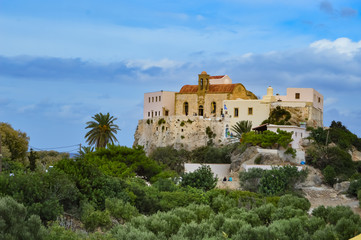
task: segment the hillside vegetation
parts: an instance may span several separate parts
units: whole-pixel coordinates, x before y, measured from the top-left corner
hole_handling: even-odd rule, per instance
[[[189,152],[179,151],[169,148],[158,149],[148,158],[141,147],[130,148],[108,144],[107,148],[88,149],[80,153],[76,159],[70,159],[65,155],[34,153],[29,159],[5,157],[3,163],[3,171],[0,177],[0,239],[56,239],[165,239],[295,239],[348,239],[361,233],[361,218],[346,207],[318,207],[309,214],[310,202],[293,190],[292,183],[303,178],[292,167],[259,173],[261,187],[256,189],[249,188],[249,191],[215,189],[215,180],[208,167],[204,167],[191,174],[183,174],[180,162],[197,161],[205,162],[211,158],[218,162],[228,162],[233,151],[243,151],[247,145],[236,144],[222,148],[206,147]],[[358,169],[351,169],[346,159],[342,171],[336,170],[335,180],[340,176],[354,178],[357,183]],[[340,154],[348,149],[335,144]],[[323,160],[336,167],[340,163],[327,162],[331,158],[327,157]],[[245,176],[244,182],[253,180],[250,176]],[[35,162],[35,167],[30,167],[30,159]],[[359,184],[354,187],[355,195],[357,193]],[[52,168],[48,167],[47,161],[51,162]],[[324,164],[318,167],[325,169]]]

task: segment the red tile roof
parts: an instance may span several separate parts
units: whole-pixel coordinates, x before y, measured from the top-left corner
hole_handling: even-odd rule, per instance
[[[217,76],[210,76],[209,79],[219,79],[224,77],[226,75],[221,75]]]
[[[207,93],[231,93],[238,84],[211,84]],[[179,93],[197,93],[198,89],[198,85],[184,85],[181,89]]]

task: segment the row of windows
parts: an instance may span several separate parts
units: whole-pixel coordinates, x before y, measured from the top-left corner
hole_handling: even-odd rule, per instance
[[[148,117],[161,116],[160,111],[156,112],[158,111],[151,111],[153,112],[148,112]]]
[[[149,103],[152,102],[154,102],[155,99],[155,102],[161,101],[161,96],[157,96],[155,97],[149,97]]]
[[[184,102],[183,107],[183,114],[185,114],[187,116],[189,113],[189,106],[188,102]],[[215,114],[217,110],[216,102],[212,102],[211,105],[211,114]],[[203,109],[204,111],[203,105],[200,105],[199,107],[198,114],[199,116],[203,116]]]
[[[239,115],[239,108],[234,108],[234,117],[238,117]],[[248,108],[248,115],[253,115],[253,108]]]
[[[161,116],[161,112],[159,111],[151,111],[153,112],[148,112],[148,117],[152,117]],[[167,110],[164,111],[164,116],[168,116],[169,115],[169,111]]]

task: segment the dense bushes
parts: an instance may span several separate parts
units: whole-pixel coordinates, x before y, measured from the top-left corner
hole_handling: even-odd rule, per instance
[[[203,165],[195,171],[190,173],[186,173],[182,175],[182,180],[181,185],[184,186],[190,186],[196,188],[203,189],[201,190],[207,191],[214,188],[216,186],[217,182],[217,177],[214,177],[212,172],[209,166],[207,165]]]
[[[278,168],[274,168],[271,170],[251,169],[247,172],[240,172],[239,176],[241,187],[246,190],[262,193],[266,195],[281,195],[289,191],[292,191],[294,186],[296,182],[301,181],[307,176],[306,170],[298,171],[296,167],[290,166],[285,166]]]
[[[260,134],[253,131],[253,132],[244,133],[242,136],[242,142],[244,143],[248,143],[254,146],[260,146],[264,148],[279,148],[277,147],[281,146],[284,148],[288,148],[289,145],[292,141],[292,132],[287,132],[279,129],[278,128],[277,133],[267,130],[263,132]]]

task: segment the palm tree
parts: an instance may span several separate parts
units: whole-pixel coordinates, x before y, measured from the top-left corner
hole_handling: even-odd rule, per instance
[[[80,159],[84,159],[86,154],[93,152],[94,152],[94,147],[88,146],[82,146],[80,150],[79,148],[77,155],[76,153],[75,158]]]
[[[252,122],[247,120],[248,121],[243,120],[238,122],[234,125],[232,126],[231,130],[235,132],[236,133],[236,137],[240,139],[243,133],[246,133],[251,131],[252,126]]]
[[[95,145],[97,149],[98,148],[104,148],[109,142],[113,143],[118,141],[117,140],[114,134],[116,134],[119,129],[118,125],[114,124],[114,123],[117,119],[112,116],[108,113],[104,115],[101,113],[98,114],[95,114],[92,118],[96,121],[90,121],[85,124],[87,124],[86,129],[88,128],[92,129],[85,135],[86,141],[89,145]]]

